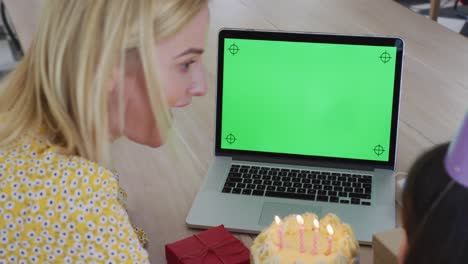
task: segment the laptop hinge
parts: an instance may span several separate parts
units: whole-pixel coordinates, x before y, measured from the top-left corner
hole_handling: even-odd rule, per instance
[[[279,164],[294,165],[306,166],[311,167],[321,167],[341,169],[359,170],[366,171],[371,171],[375,170],[375,167],[368,166],[357,164],[348,163],[344,163],[320,161],[313,161],[293,159],[275,158],[271,157],[267,158],[263,157],[241,156],[232,156],[232,159],[238,161],[262,162],[269,163]]]

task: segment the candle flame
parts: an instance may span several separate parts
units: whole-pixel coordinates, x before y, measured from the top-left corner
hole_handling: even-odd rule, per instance
[[[331,225],[327,225],[327,230],[330,236],[332,236],[334,233],[334,231]]]
[[[304,223],[304,221],[301,215],[297,215],[296,217],[298,224],[303,225]]]
[[[278,226],[281,222],[281,220],[279,216],[275,216],[275,221]]]
[[[319,222],[316,218],[315,220],[314,218],[313,223],[315,227],[315,228],[319,229],[319,225],[320,227]]]

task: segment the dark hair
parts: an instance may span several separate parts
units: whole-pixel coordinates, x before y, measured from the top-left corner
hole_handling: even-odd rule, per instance
[[[436,147],[420,156],[410,170],[408,176],[403,194],[403,223],[408,239],[408,246],[404,264],[428,263],[435,264],[468,263],[468,189],[459,184],[452,181],[445,169],[444,161],[449,144],[443,144]],[[453,184],[446,193],[440,196],[449,184]],[[439,199],[439,203],[433,204]]]

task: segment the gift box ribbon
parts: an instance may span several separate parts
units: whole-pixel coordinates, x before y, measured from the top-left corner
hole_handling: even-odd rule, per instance
[[[208,245],[203,239],[196,234],[193,236],[196,238],[203,244],[204,248],[200,251],[186,255],[180,258],[179,259],[178,263],[183,263],[184,260],[200,258],[202,258],[202,264],[204,260],[210,253],[217,257],[223,264],[230,264],[223,259],[223,258],[236,255],[243,253],[246,249],[245,247],[242,247],[242,249],[231,253],[227,254],[220,255],[216,250],[225,246],[239,242],[237,239],[233,238],[227,240],[222,243],[217,244],[213,246]]]

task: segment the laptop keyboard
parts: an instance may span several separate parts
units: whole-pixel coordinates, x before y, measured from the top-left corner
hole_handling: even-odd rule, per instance
[[[286,198],[335,203],[370,206],[371,205],[372,183],[372,175],[353,174],[321,171],[309,170],[298,170],[274,167],[256,166],[233,164],[231,168],[224,186],[222,192],[243,195],[263,196],[272,197]]]

